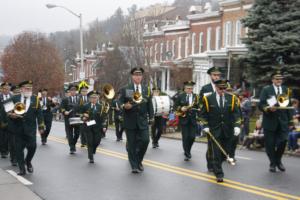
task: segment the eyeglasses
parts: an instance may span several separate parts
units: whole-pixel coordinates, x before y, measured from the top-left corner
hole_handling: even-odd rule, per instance
[[[219,90],[226,90],[228,88],[224,87],[219,87]]]

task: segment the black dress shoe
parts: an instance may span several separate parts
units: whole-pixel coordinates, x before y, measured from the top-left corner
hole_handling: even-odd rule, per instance
[[[138,170],[142,172],[143,170],[144,172],[144,168],[141,162],[138,167]]]
[[[223,178],[221,177],[217,177],[216,181],[219,183],[223,182]]]
[[[90,158],[89,163],[94,163],[94,161],[95,160],[91,159]]]
[[[139,170],[135,168],[133,170],[132,168],[132,173],[136,174],[139,173]]]
[[[280,164],[277,164],[277,168],[281,171],[284,172],[286,170],[283,164],[282,163],[278,163]]]
[[[6,154],[2,154],[1,157],[2,158],[7,158],[7,155]]]
[[[269,168],[269,171],[274,173],[275,171],[276,173],[276,166],[272,164],[271,164]]]
[[[11,165],[13,166],[17,166],[17,162],[15,161],[11,161]]]
[[[184,161],[189,161],[190,160],[189,157],[185,156]]]
[[[26,170],[24,169],[20,169],[19,173],[16,175],[22,176],[26,175]]]
[[[33,173],[34,170],[32,165],[29,161],[29,163],[27,163],[27,170],[29,173]]]

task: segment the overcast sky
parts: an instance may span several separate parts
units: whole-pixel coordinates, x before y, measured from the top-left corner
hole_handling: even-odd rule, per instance
[[[152,4],[165,2],[172,3],[174,0],[100,0],[0,0],[0,35],[14,35],[22,32],[23,31],[38,31],[48,33],[58,31],[68,30],[76,28],[79,26],[79,19],[62,9],[57,8],[48,9],[44,6],[48,3],[55,4],[67,7],[76,13],[82,13],[83,17],[83,24],[86,26],[90,22],[97,18],[100,19],[105,19],[112,15],[117,8],[120,7],[127,12],[127,8],[134,4],[138,5],[138,8],[145,7]]]

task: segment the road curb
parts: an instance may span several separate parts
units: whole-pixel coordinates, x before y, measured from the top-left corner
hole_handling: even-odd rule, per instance
[[[42,200],[42,199],[27,187],[17,180],[17,178],[13,176],[6,171],[1,168],[0,169],[0,193],[2,198],[3,196],[5,200],[14,200],[18,199],[27,200]]]

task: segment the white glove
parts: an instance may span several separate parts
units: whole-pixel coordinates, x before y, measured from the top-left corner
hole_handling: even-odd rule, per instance
[[[210,130],[207,126],[206,128],[203,129],[203,132],[207,132],[205,133],[210,132]]]
[[[241,132],[241,129],[238,127],[234,127],[234,136],[238,136]]]

